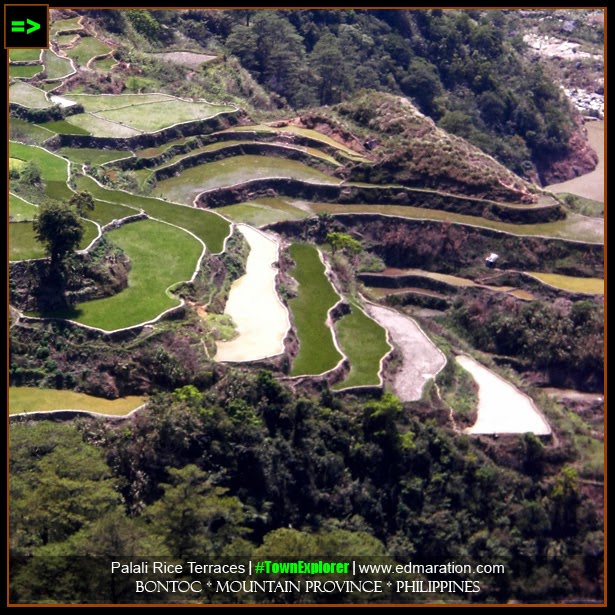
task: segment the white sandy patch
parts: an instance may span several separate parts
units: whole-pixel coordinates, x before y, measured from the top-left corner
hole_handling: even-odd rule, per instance
[[[531,432],[537,435],[546,435],[551,433],[551,429],[546,421],[536,408],[532,400],[509,383],[492,372],[469,356],[461,355],[456,357],[456,361],[473,376],[479,388],[478,397],[478,416],[475,425],[464,430],[468,434],[522,433]]]
[[[278,297],[275,287],[276,270],[272,265],[278,261],[279,244],[263,233],[249,226],[241,224],[236,226],[251,247],[246,266],[246,274],[234,282],[231,288],[225,311],[234,321],[239,336],[228,342],[218,342],[215,360],[220,361],[252,361],[279,354],[284,350],[284,340],[290,327],[289,313]]]
[[[436,375],[446,365],[446,358],[442,353],[425,334],[414,320],[391,309],[366,302],[365,308],[369,315],[388,331],[391,341],[401,350],[403,363],[401,369],[394,374],[393,391],[402,401],[414,401],[420,399],[425,383]]]
[[[76,103],[76,102],[60,96],[54,95],[50,95],[49,100],[54,104],[60,105],[62,107],[69,107],[73,106],[78,103]]]

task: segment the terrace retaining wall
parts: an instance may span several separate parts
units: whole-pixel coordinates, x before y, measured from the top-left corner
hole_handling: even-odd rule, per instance
[[[247,201],[258,198],[283,196],[310,201],[344,204],[366,203],[373,204],[403,205],[447,211],[515,224],[535,224],[563,219],[567,216],[564,209],[560,204],[537,206],[517,206],[454,195],[399,186],[359,186],[347,184],[330,185],[280,177],[280,178],[257,179],[226,187],[219,188],[203,192],[197,198],[196,204],[200,207],[220,207]]]
[[[68,147],[106,149],[129,150],[152,147],[156,147],[175,139],[209,133],[225,129],[238,123],[245,113],[240,110],[223,112],[209,118],[181,123],[158,131],[123,138],[117,137],[98,137],[90,135],[76,135],[60,134],[60,147]]]
[[[437,221],[410,219],[380,214],[356,213],[332,215],[332,219],[342,224],[344,228],[360,234],[364,245],[383,258],[389,267],[418,268],[428,271],[456,274],[462,269],[479,267],[484,270],[484,257],[492,252],[500,254],[498,265],[499,271],[518,270],[549,271],[566,275],[604,277],[603,245],[538,236],[521,235],[460,223],[445,223]],[[264,226],[286,237],[304,238],[309,228],[308,220],[283,221]]]

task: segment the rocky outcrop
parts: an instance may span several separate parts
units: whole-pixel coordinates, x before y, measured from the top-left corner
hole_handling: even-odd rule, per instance
[[[560,157],[540,160],[535,162],[542,185],[548,185],[569,180],[594,170],[598,162],[598,157],[587,140],[587,133],[580,118],[570,138],[567,153]]]

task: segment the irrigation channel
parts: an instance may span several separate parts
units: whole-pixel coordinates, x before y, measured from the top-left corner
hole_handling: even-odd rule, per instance
[[[236,227],[243,235],[250,246],[245,275],[235,281],[232,285],[224,313],[231,317],[236,326],[237,336],[232,341],[218,342],[216,360],[234,362],[254,361],[279,354],[284,351],[284,340],[290,327],[289,313],[278,297],[275,286],[276,271],[274,264],[278,262],[279,246],[277,242],[262,232],[244,224],[240,224]]]
[[[478,386],[478,415],[476,423],[464,431],[471,434],[489,434],[522,433],[531,432],[537,435],[550,435],[551,430],[547,422],[537,409],[532,400],[509,383],[467,355],[460,355],[455,358],[457,363],[471,374]]]

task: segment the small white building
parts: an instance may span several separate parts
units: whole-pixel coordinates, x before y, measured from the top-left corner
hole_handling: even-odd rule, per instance
[[[493,266],[494,268],[496,263],[499,258],[499,255],[495,253],[492,253],[486,258],[485,262],[486,266],[492,268]]]

